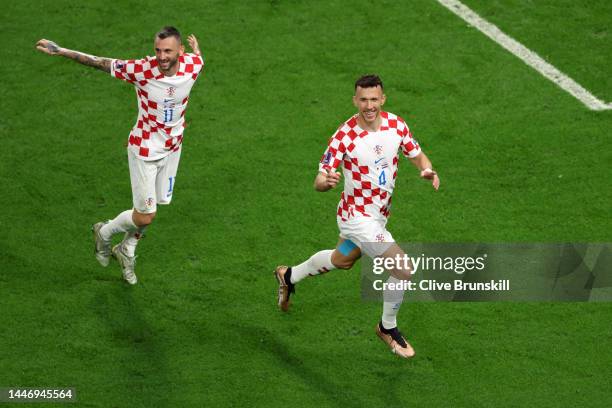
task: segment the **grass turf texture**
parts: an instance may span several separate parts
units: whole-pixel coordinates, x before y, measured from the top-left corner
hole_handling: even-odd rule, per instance
[[[272,268],[279,263],[296,263],[336,242],[335,207],[340,191],[320,195],[310,188],[323,147],[338,124],[354,112],[350,102],[353,80],[363,73],[378,72],[386,83],[387,109],[404,117],[441,174],[442,190],[435,194],[405,161],[401,165],[389,228],[398,241],[462,242],[471,241],[610,242],[612,112],[592,112],[435,2],[422,0],[399,5],[391,1],[325,2],[176,2],[170,7],[154,0],[144,8],[135,2],[13,2],[4,6],[3,76],[6,80],[0,122],[3,145],[1,154],[0,281],[3,326],[0,332],[0,386],[72,386],[78,389],[79,406],[467,406],[610,406],[609,378],[612,373],[610,304],[407,304],[398,320],[418,352],[410,362],[395,359],[373,334],[381,306],[360,301],[358,270],[336,272],[300,283],[293,310],[285,316],[276,310]],[[103,270],[92,257],[89,226],[132,205],[124,144],[137,112],[133,88],[92,69],[34,52],[33,43],[43,36],[67,47],[99,55],[128,59],[151,53],[153,32],[168,23],[198,35],[208,66],[191,94],[185,145],[172,206],[164,207],[139,248],[137,287],[123,285],[116,263]],[[612,99],[610,36],[612,9],[608,2],[491,2],[474,0],[466,3],[605,100]]]

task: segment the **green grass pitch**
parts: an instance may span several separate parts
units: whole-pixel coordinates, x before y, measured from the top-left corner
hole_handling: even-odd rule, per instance
[[[282,315],[276,308],[273,267],[281,263],[294,264],[336,243],[335,208],[340,192],[316,193],[311,186],[324,145],[337,126],[353,112],[351,101],[353,80],[365,73],[378,72],[385,82],[388,110],[403,116],[441,175],[442,189],[435,193],[405,160],[401,164],[389,229],[399,242],[612,242],[612,111],[593,112],[434,1],[236,1],[119,2],[62,0],[9,2],[3,6],[2,87],[0,170],[0,386],[76,386],[80,407],[202,407],[249,406],[384,407],[611,406],[609,383],[612,372],[612,303],[405,303],[398,320],[417,351],[417,358],[403,362],[388,352],[372,332],[380,314],[380,305],[360,301],[358,267],[301,282],[291,312]],[[208,63],[191,96],[185,142],[172,206],[162,208],[138,251],[138,286],[124,285],[116,264],[101,269],[92,255],[90,225],[132,206],[125,143],[136,114],[134,88],[101,72],[36,52],[33,44],[45,37],[66,47],[106,57],[131,58],[151,54],[154,31],[169,23],[197,36]],[[612,7],[609,1],[470,0],[465,3],[604,100],[612,101]]]

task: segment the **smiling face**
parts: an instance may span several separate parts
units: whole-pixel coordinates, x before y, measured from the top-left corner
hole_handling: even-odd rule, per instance
[[[167,76],[171,76],[175,74],[178,69],[178,57],[184,53],[184,48],[177,37],[173,36],[170,36],[163,39],[156,37],[154,47],[155,45],[155,52],[160,71]]]
[[[386,98],[384,94],[381,86],[369,87],[365,87],[357,86],[353,100],[354,105],[358,108],[358,122],[360,126],[366,130],[376,131],[380,125],[381,121],[380,114],[381,108],[384,103]]]

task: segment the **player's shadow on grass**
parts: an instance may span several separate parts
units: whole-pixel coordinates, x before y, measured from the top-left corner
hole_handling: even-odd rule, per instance
[[[246,339],[252,349],[257,350],[270,355],[278,361],[280,366],[289,371],[297,377],[301,378],[306,385],[315,392],[324,394],[329,401],[343,407],[361,407],[369,405],[360,396],[349,390],[341,383],[335,384],[333,381],[334,376],[327,375],[317,372],[306,365],[296,354],[292,353],[291,349],[274,334],[265,328],[245,324],[242,322],[234,327],[240,332],[239,338]],[[315,366],[319,361],[314,361]]]
[[[122,395],[117,395],[118,401],[124,401],[125,396],[129,396],[128,400],[139,401],[138,406],[149,407],[166,407],[173,406],[167,398],[172,395],[168,387],[166,356],[164,351],[159,345],[155,332],[144,317],[137,300],[134,297],[133,288],[119,281],[118,284],[97,293],[92,300],[91,307],[108,328],[108,337],[100,341],[105,341],[104,348],[111,348],[113,353],[117,353],[114,357],[116,374],[111,377],[119,381],[108,388],[119,390]]]

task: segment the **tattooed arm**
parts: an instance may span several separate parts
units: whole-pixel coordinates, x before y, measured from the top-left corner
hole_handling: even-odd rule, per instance
[[[42,39],[37,42],[36,47],[38,50],[49,55],[59,55],[76,61],[84,65],[93,67],[101,70],[110,73],[111,59],[109,58],[98,57],[60,47],[54,42],[46,39]]]

